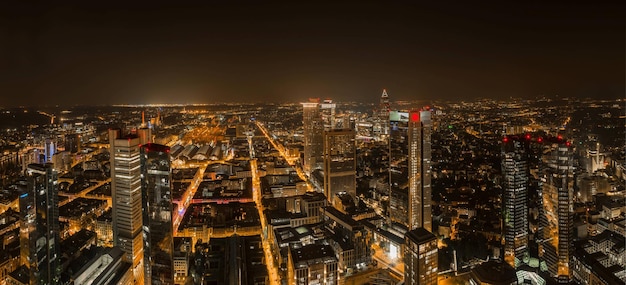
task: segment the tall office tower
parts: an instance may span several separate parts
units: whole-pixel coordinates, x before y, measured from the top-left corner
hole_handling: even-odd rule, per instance
[[[172,201],[169,147],[157,144],[149,143],[141,146],[141,185],[143,213],[144,259],[144,276],[145,284],[173,284],[173,239],[172,216],[173,206]]]
[[[129,262],[131,262],[136,283],[143,283],[143,271],[142,263],[143,259],[142,228],[142,209],[140,155],[140,137],[131,134],[122,136],[120,129],[109,129],[111,176],[112,204],[112,221],[114,245],[120,247],[125,254]]]
[[[542,202],[539,235],[540,240],[539,247],[539,256],[546,266],[548,273],[560,283],[569,283],[572,277],[572,270],[570,266],[573,252],[573,239],[574,235],[573,218],[573,193],[574,179],[572,147],[569,142],[559,139],[549,146],[548,153],[543,159],[541,180]]]
[[[27,170],[27,192],[20,195],[19,201],[21,222],[20,231],[20,250],[22,262],[30,268],[29,284],[55,284],[59,282],[61,270],[59,245],[60,239],[59,215],[57,181],[57,172],[53,169],[51,164],[29,164]]]
[[[528,196],[529,172],[527,161],[528,155],[528,147],[530,137],[508,136],[504,136],[502,146],[502,162],[501,164],[503,176],[503,218],[504,250],[504,260],[514,268],[518,267],[524,258],[528,256],[529,250]]]
[[[430,111],[424,110],[422,111],[413,111],[409,113],[408,134],[408,179],[409,183],[408,196],[408,226],[410,230],[422,227],[428,231],[432,231],[431,185],[430,181],[431,171],[431,124]]]
[[[325,99],[319,106],[322,123],[325,130],[338,128],[337,127],[336,116],[336,104],[331,101],[333,100],[329,99]],[[345,126],[346,129],[349,126]]]
[[[388,143],[389,145],[389,208],[388,213],[390,221],[406,225],[408,228],[408,185],[408,136],[407,132],[408,128],[408,119],[409,113],[405,112],[391,111],[389,115],[390,126]]]
[[[320,117],[319,103],[319,99],[309,99],[310,102],[302,103],[303,109],[304,152],[304,159],[303,164],[304,172],[310,175],[314,170],[320,168],[322,164],[323,152],[323,124]]]
[[[328,130],[324,132],[324,192],[328,200],[332,203],[336,194],[343,192],[348,193],[354,200],[356,196],[356,156],[355,133],[353,129],[338,129],[334,130]]]
[[[45,163],[51,162],[52,160],[53,155],[56,153],[56,145],[54,140],[52,139],[46,139],[45,142],[44,151],[45,159]]]
[[[426,285],[431,284],[438,284],[438,257],[437,238],[430,232],[425,229],[420,227],[407,232],[405,235],[404,272],[404,284]]]
[[[389,97],[386,90],[384,88],[381,96],[378,113],[378,118],[380,122],[381,130],[381,136],[385,136],[389,135],[389,122],[390,104]]]

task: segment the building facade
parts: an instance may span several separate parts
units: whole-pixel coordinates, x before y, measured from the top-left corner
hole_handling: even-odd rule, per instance
[[[389,114],[389,137],[388,141],[389,149],[389,206],[388,213],[390,221],[399,223],[408,226],[408,158],[408,112],[391,111]]]
[[[144,276],[145,284],[174,284],[173,261],[173,240],[172,213],[173,209],[171,183],[171,170],[169,152],[169,147],[157,144],[148,143],[141,146],[141,186],[143,213],[144,261]]]
[[[528,245],[529,241],[528,200],[529,172],[527,160],[528,156],[528,147],[529,141],[525,137],[511,136],[503,137],[502,152],[503,196],[503,215],[504,259],[512,268],[517,268],[524,259],[528,257],[529,253]]]
[[[333,198],[339,193],[348,193],[354,200],[356,196],[356,154],[355,131],[351,129],[334,129],[324,131],[324,193],[331,203],[336,200]]]
[[[22,261],[29,269],[29,284],[55,284],[59,282],[61,270],[60,255],[60,236],[57,178],[57,172],[53,169],[51,164],[30,164],[27,169],[27,192],[20,195],[20,214],[21,218],[20,235],[20,253]]]
[[[303,168],[305,173],[309,175],[316,169],[321,168],[323,153],[323,123],[320,115],[319,102],[311,99],[310,102],[302,103],[303,109],[303,125],[304,147]]]
[[[410,230],[422,227],[431,233],[432,229],[432,212],[431,203],[432,199],[431,188],[431,133],[432,125],[430,115],[430,111],[424,110],[418,112],[414,111],[409,113],[408,134],[408,179],[409,185],[408,192],[408,226]]]
[[[539,246],[539,256],[549,275],[561,283],[567,283],[571,281],[572,275],[571,261],[572,261],[574,230],[573,223],[574,173],[572,149],[570,142],[560,141],[548,145],[548,153],[544,158],[542,164],[541,188],[542,206],[539,234],[540,241]]]
[[[405,235],[404,272],[404,284],[418,285],[438,284],[438,257],[437,238],[430,232],[425,229],[420,227],[407,232]]]
[[[380,134],[381,138],[385,139],[389,134],[389,121],[390,105],[390,101],[386,89],[383,90],[380,100],[378,111],[378,118],[380,125]]]
[[[298,248],[293,248],[289,249],[288,260],[288,280],[287,284],[299,285],[318,284],[332,285],[337,284],[338,278],[338,262],[332,247],[328,245],[311,244]]]
[[[141,181],[140,144],[140,137],[130,134],[122,137],[120,129],[109,130],[112,200],[112,217],[113,239],[114,245],[119,247],[125,254],[127,259],[132,265],[132,270],[135,277],[135,282],[140,284],[143,283],[143,274],[144,270],[142,262],[144,257],[143,250],[142,227],[142,204]]]

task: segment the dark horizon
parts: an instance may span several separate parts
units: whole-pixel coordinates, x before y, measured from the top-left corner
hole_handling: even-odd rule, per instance
[[[295,3],[291,2],[243,3],[210,2],[177,4],[154,3],[110,3],[36,4],[14,1],[0,3],[0,63],[0,107],[48,105],[172,104],[250,102],[299,102],[311,97],[331,98],[337,101],[377,102],[383,88],[387,89],[392,100],[456,100],[482,98],[585,97],[615,99],[624,97],[625,4],[621,3],[545,3],[541,2],[426,4],[360,2],[356,3]]]

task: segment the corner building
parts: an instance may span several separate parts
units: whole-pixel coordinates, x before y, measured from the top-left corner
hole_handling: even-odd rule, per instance
[[[438,284],[438,257],[437,238],[430,232],[423,228],[419,228],[409,231],[405,235],[405,243],[404,262],[405,266],[404,273],[404,284],[411,285],[421,285]]]

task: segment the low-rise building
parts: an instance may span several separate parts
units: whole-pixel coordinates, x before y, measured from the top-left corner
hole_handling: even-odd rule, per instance
[[[338,272],[338,262],[334,251],[331,246],[327,245],[312,244],[297,248],[290,248],[288,258],[288,277],[287,284],[314,284],[337,284]]]

